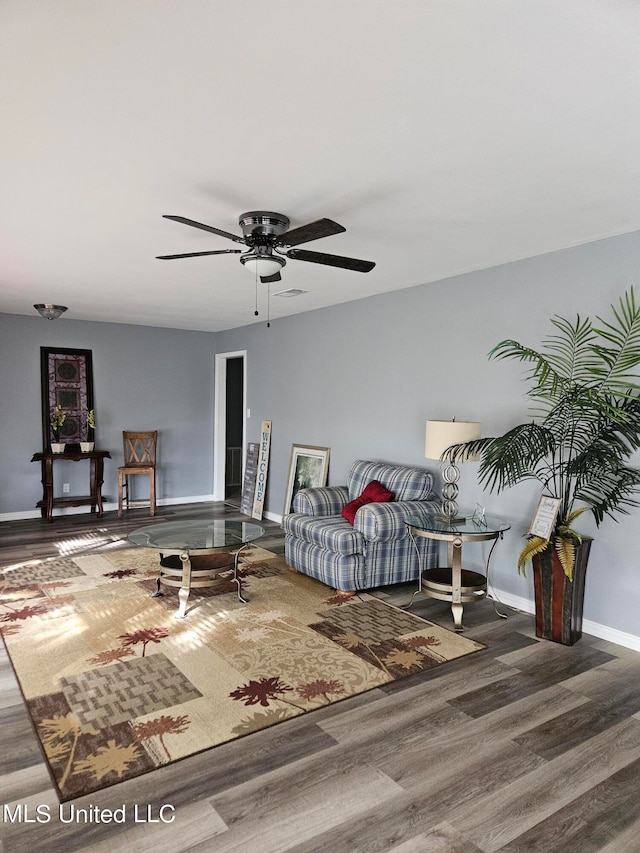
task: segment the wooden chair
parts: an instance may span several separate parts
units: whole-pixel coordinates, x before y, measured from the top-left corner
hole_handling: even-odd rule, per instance
[[[123,511],[123,501],[127,510],[132,506],[150,506],[150,515],[155,517],[156,507],[156,459],[157,431],[141,432],[123,431],[124,465],[118,468],[118,517],[122,519]],[[129,490],[129,477],[138,474],[149,474],[149,499],[130,499]]]

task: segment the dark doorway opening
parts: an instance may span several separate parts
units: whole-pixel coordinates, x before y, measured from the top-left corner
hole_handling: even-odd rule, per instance
[[[240,357],[226,359],[226,408],[225,435],[225,501],[235,506],[240,506],[242,487],[242,467],[244,414],[243,410],[244,388],[244,359]]]

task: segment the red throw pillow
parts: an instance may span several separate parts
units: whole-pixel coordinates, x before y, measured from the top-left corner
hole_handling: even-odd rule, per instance
[[[365,499],[365,502],[388,502],[395,499],[395,494],[384,486],[379,481],[375,480],[368,484],[362,493],[361,497]]]
[[[359,496],[347,504],[343,509],[341,513],[344,518],[353,526],[356,513],[360,507],[372,502],[387,502],[395,500],[395,494],[389,490],[376,480],[370,482]]]
[[[359,497],[346,504],[340,513],[352,526],[354,523],[356,513],[359,508],[369,502],[364,500],[361,495]]]

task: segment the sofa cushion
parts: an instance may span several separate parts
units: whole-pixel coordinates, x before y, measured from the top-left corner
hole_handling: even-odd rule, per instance
[[[286,515],[282,522],[285,533],[333,552],[344,555],[362,554],[364,550],[364,539],[361,533],[355,530],[341,515],[318,517],[309,516],[297,513]]]
[[[433,476],[426,470],[413,467],[394,465],[385,463],[357,460],[352,466],[348,482],[348,493],[350,501],[357,498],[369,482],[376,480],[388,489],[394,492],[396,501],[420,500],[428,500],[432,492],[433,482]]]
[[[377,480],[373,480],[368,484],[360,495],[348,503],[341,511],[342,516],[353,526],[356,512],[363,506],[369,503],[376,502],[384,502],[393,501],[395,497],[394,493],[385,487]]]

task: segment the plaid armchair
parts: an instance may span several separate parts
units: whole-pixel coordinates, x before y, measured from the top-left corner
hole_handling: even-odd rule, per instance
[[[408,515],[419,516],[438,511],[441,505],[432,490],[433,480],[430,472],[417,468],[360,460],[352,465],[347,485],[299,490],[292,503],[294,511],[282,519],[285,536],[285,558],[288,565],[299,572],[309,575],[342,592],[350,592],[417,579],[419,572],[418,551],[423,570],[437,565],[437,542],[419,536],[414,543],[408,534],[405,519]],[[358,497],[373,479],[395,493],[395,501],[384,503],[370,503],[358,508],[352,527],[340,512],[348,502]]]

